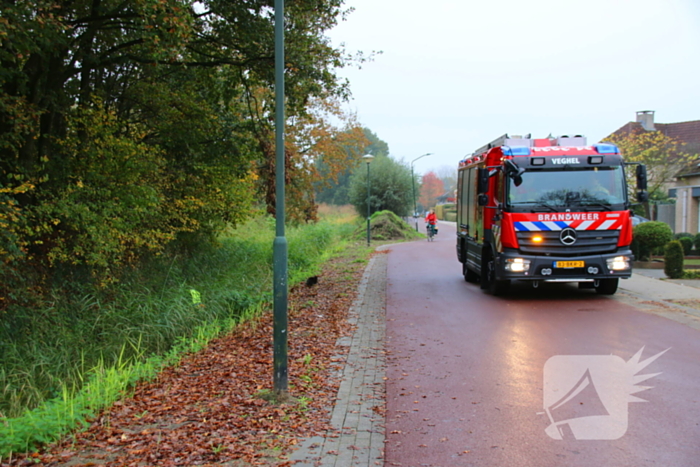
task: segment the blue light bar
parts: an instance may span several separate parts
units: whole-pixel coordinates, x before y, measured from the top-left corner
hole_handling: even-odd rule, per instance
[[[619,154],[619,150],[617,146],[613,144],[607,143],[599,143],[594,145],[593,145],[596,150],[599,154]]]
[[[504,155],[513,156],[527,156],[531,154],[530,147],[515,147],[503,146],[502,149]]]

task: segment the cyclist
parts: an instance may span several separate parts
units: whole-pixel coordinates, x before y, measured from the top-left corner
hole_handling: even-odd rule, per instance
[[[437,217],[434,211],[434,209],[430,209],[426,216],[425,220],[426,224],[427,224],[426,229],[432,228],[434,230],[434,234],[437,235],[438,231],[437,226]]]

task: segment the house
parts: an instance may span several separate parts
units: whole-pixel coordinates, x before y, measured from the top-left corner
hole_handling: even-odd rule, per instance
[[[689,166],[680,167],[674,182],[667,187],[669,196],[676,199],[676,203],[656,205],[653,214],[653,218],[668,223],[675,232],[686,232],[694,234],[700,232],[700,165],[697,160]],[[658,123],[654,121],[654,111],[647,110],[636,112],[636,122],[629,122],[611,134],[626,135],[639,131],[658,131],[667,136],[675,139],[684,144],[684,151],[691,154],[700,154],[700,120],[674,123]]]
[[[443,204],[454,204],[456,201],[456,190],[453,192],[449,192],[449,191],[440,196],[436,197],[437,203],[438,205]]]

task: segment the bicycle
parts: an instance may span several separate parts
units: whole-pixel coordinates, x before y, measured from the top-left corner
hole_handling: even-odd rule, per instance
[[[434,238],[436,234],[436,228],[434,224],[426,224],[426,226],[427,240],[430,242],[434,241]]]

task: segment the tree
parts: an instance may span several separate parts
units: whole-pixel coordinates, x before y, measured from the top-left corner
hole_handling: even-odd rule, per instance
[[[290,220],[298,222],[315,220],[317,207],[314,190],[331,186],[344,173],[354,166],[368,142],[354,115],[343,112],[338,101],[324,100],[311,100],[307,113],[291,118],[286,130],[286,157],[287,213]],[[275,157],[271,157],[258,161],[259,187],[269,213],[275,214]],[[274,149],[270,144],[263,144],[264,151],[272,153]],[[336,126],[339,121],[342,126]]]
[[[428,171],[422,178],[419,201],[425,210],[434,206],[438,197],[444,194],[444,186],[442,180],[432,171]]]
[[[77,0],[69,2],[38,1],[4,2],[0,25],[0,223],[0,261],[9,268],[28,267],[43,274],[60,265],[101,269],[106,276],[147,253],[159,254],[171,243],[214,238],[221,227],[243,221],[254,212],[253,186],[274,191],[274,66],[274,14],[272,1],[184,0]],[[342,0],[297,0],[286,8],[286,110],[291,129],[287,160],[290,209],[299,218],[313,205],[313,161],[322,153],[328,160],[330,180],[340,170],[342,158],[334,148],[356,143],[341,140],[346,130],[364,145],[359,125],[348,120],[345,128],[333,129],[322,116],[348,96],[348,83],[336,76],[336,70],[354,60],[334,47],[324,33],[343,17]],[[13,273],[17,278],[25,274],[17,268]]]
[[[446,192],[453,196],[455,191],[457,188],[457,169],[456,165],[454,166],[443,165],[435,171],[438,177],[443,183],[445,191]]]
[[[389,156],[389,148],[387,143],[379,138],[379,137],[368,128],[364,127],[363,130],[365,136],[369,142],[369,145],[365,149],[365,154],[370,154],[376,156]]]
[[[387,156],[389,152],[388,144],[382,140],[368,128],[361,128],[366,142],[364,146],[360,148],[356,146],[345,147],[347,156],[345,169],[338,173],[335,183],[325,183],[325,189],[318,190],[324,185],[317,183],[317,201],[330,204],[341,205],[350,203],[349,192],[351,175],[361,157],[366,154],[371,154],[375,156]],[[322,174],[326,173],[324,158],[320,158],[318,171]]]
[[[370,212],[389,210],[400,216],[407,216],[413,208],[412,197],[411,170],[407,164],[400,163],[387,156],[378,156],[370,163]],[[349,193],[350,201],[362,217],[367,215],[367,163],[359,163],[351,176]]]
[[[620,149],[627,162],[637,162],[647,165],[648,191],[651,199],[663,200],[667,198],[666,189],[678,174],[682,170],[693,160],[698,156],[683,152],[683,143],[658,131],[647,131],[639,129],[628,134],[612,134],[605,140],[617,145]],[[629,170],[628,175],[628,185],[630,198],[635,200],[636,182],[634,176],[634,170]],[[649,204],[645,203],[646,217],[650,217]]]

